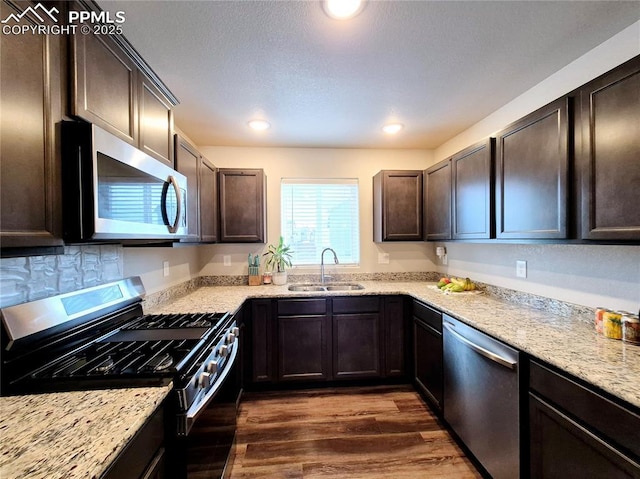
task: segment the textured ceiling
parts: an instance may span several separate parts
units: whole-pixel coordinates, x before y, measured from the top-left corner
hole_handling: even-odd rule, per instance
[[[200,146],[217,145],[325,147],[434,148],[445,142],[640,18],[640,1],[370,1],[359,16],[349,21],[334,21],[324,14],[319,1],[183,1],[98,0],[105,11],[125,11],[124,34],[181,101],[175,111],[176,125]],[[260,116],[271,122],[272,128],[259,134],[246,127],[247,120]],[[404,123],[406,128],[393,138],[381,133],[382,124],[392,120]]]

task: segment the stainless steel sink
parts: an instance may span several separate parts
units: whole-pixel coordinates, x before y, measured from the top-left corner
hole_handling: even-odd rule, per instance
[[[331,291],[349,291],[360,290],[365,289],[363,285],[355,283],[331,283],[323,285],[321,284],[315,284],[304,283],[300,284],[292,284],[288,286],[288,291],[301,292],[308,292]]]
[[[364,289],[364,286],[360,284],[349,283],[347,284],[331,284],[326,286],[326,290],[329,291],[347,291],[360,290]]]
[[[324,287],[320,285],[297,284],[293,284],[288,286],[288,290],[293,291],[299,292],[320,291],[325,291]]]

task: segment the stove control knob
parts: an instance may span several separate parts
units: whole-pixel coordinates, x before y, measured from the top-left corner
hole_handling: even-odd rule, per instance
[[[211,360],[207,365],[207,372],[212,375],[216,373],[218,368],[218,364],[217,361]]]
[[[210,381],[211,379],[211,374],[208,372],[203,372],[199,375],[198,382],[198,387],[201,389],[208,389],[211,383]]]
[[[222,347],[221,345],[219,352],[220,356],[225,357],[227,356],[229,351],[228,352],[228,347],[227,345],[223,345]]]
[[[232,334],[234,334],[236,338],[237,336],[238,338],[239,334],[240,331],[238,327],[233,327],[231,330]]]
[[[236,335],[232,333],[229,333],[227,336],[227,344],[230,344],[234,342],[236,338]]]

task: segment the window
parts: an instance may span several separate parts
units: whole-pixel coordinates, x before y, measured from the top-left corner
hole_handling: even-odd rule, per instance
[[[289,179],[283,178],[281,182],[281,228],[285,243],[290,245],[293,251],[293,264],[298,266],[303,265],[320,265],[322,249],[329,247],[334,249],[341,264],[359,264],[359,222],[358,179]]]

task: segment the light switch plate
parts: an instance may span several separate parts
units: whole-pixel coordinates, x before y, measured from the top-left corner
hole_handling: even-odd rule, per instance
[[[527,262],[522,260],[517,260],[516,263],[516,276],[522,278],[526,278],[527,276]]]
[[[229,255],[223,255],[223,262],[224,266],[231,266],[231,256]]]
[[[170,273],[169,266],[169,261],[164,261],[163,264],[163,275],[164,277],[168,277]]]

